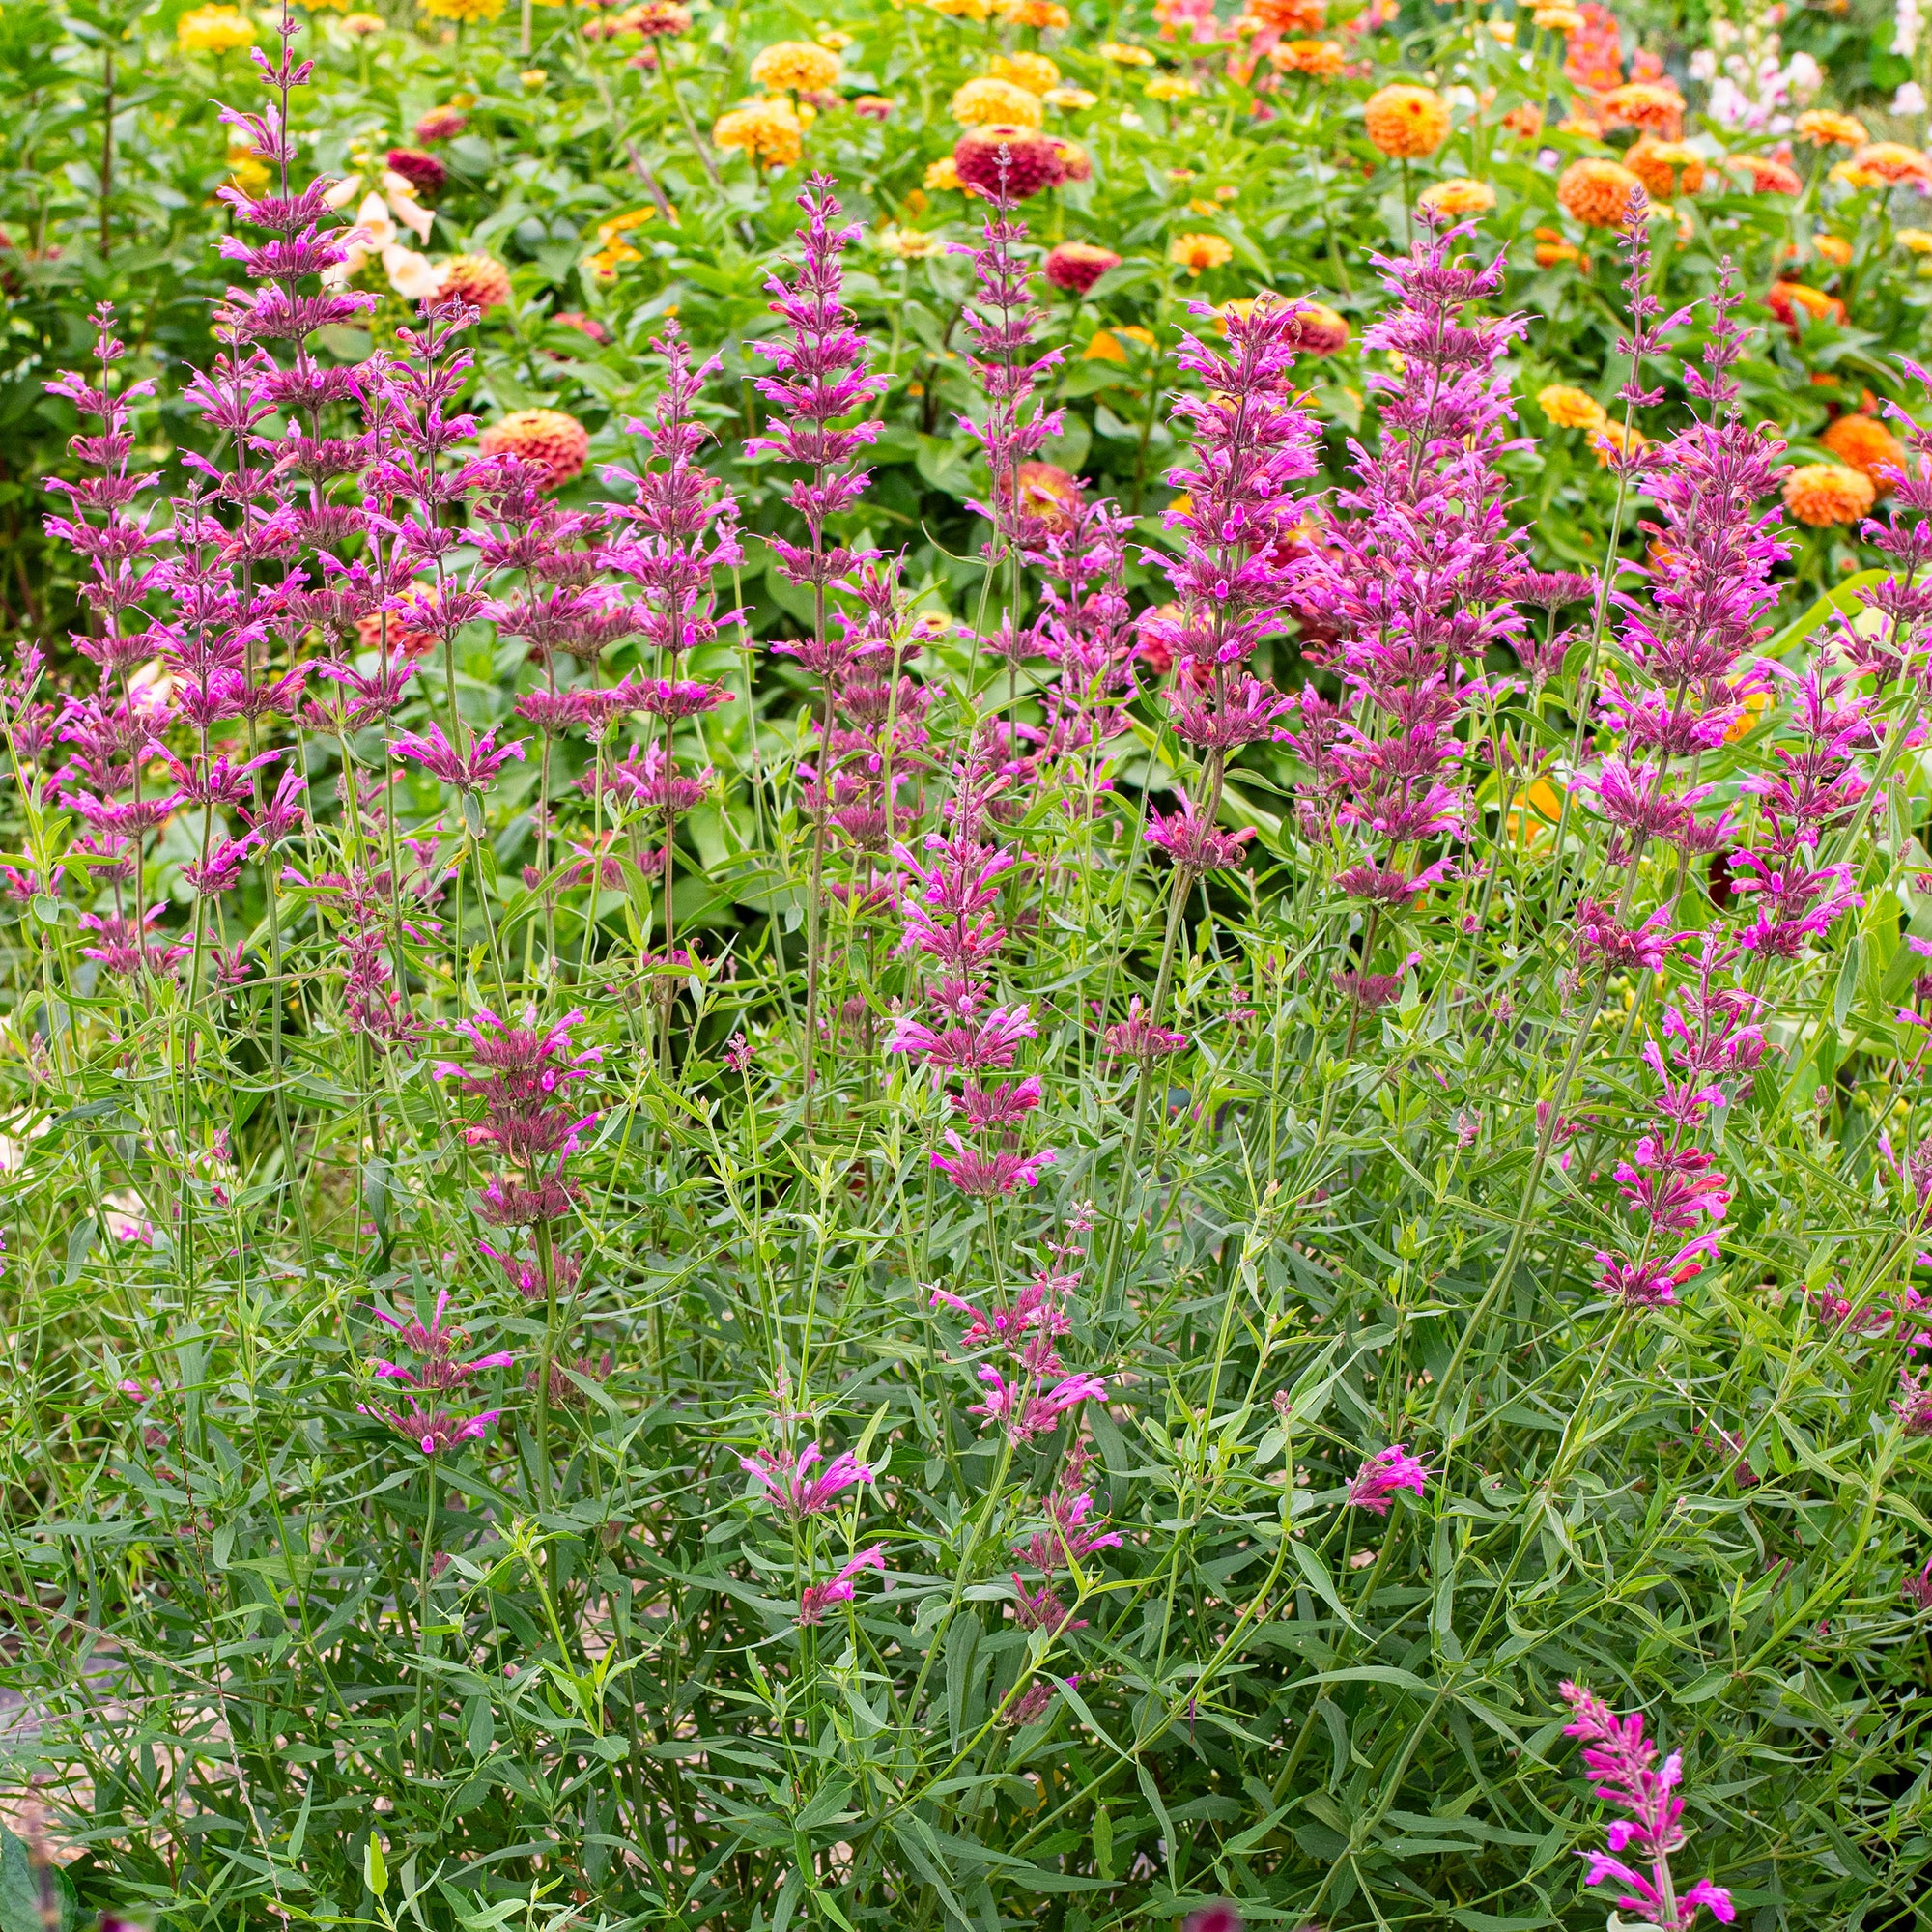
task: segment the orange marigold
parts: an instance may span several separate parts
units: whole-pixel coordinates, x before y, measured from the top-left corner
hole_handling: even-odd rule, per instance
[[[1526,141],[1535,139],[1542,130],[1544,116],[1542,107],[1534,103],[1522,103],[1500,116],[1500,125],[1518,140]]]
[[[465,253],[451,258],[441,267],[439,293],[441,298],[458,297],[483,311],[507,304],[511,297],[511,285],[508,271],[502,265],[487,255]]]
[[[1841,269],[1850,266],[1854,252],[1852,243],[1843,237],[1821,232],[1811,238],[1811,248],[1818,257]]]
[[[1851,166],[1888,185],[1906,182],[1932,183],[1932,161],[1919,150],[1895,142],[1877,142],[1861,147],[1852,157]]]
[[[1866,476],[1873,484],[1876,497],[1882,497],[1893,490],[1906,465],[1906,451],[1898,440],[1880,421],[1864,413],[1847,413],[1832,423],[1821,439],[1823,445],[1849,468]]]
[[[1285,37],[1313,35],[1325,23],[1326,0],[1249,0],[1246,12],[1262,24]]]
[[[1064,31],[1070,26],[1070,14],[1056,0],[1003,0],[996,12],[1004,24],[1030,27],[1043,31]]]
[[[1584,158],[1572,163],[1560,178],[1556,195],[1559,205],[1585,226],[1614,229],[1625,228],[1645,190],[1638,177],[1617,162],[1600,158]]]
[[[1743,155],[1732,156],[1728,165],[1749,174],[1751,190],[1757,193],[1798,194],[1802,191],[1803,184],[1801,178],[1787,163],[1771,156]]]
[[[1269,48],[1267,57],[1274,68],[1280,72],[1297,72],[1324,82],[1339,77],[1346,67],[1346,55],[1339,43],[1309,39],[1298,39],[1280,43]]]
[[[1796,340],[1800,327],[1796,313],[1801,310],[1815,320],[1827,320],[1841,326],[1848,320],[1845,304],[1836,298],[1804,284],[1780,280],[1773,283],[1766,297],[1766,305],[1776,319],[1785,325]]]
[[[1816,147],[1836,145],[1858,147],[1867,143],[1868,133],[1862,123],[1853,116],[1833,110],[1814,109],[1799,114],[1795,124],[1795,131],[1799,138]]]
[[[1679,191],[1693,194],[1703,189],[1706,178],[1705,162],[1695,150],[1678,141],[1661,141],[1646,133],[1627,152],[1623,163],[1642,182],[1647,191],[1659,200],[1672,200]]]
[[[584,468],[589,446],[588,433],[581,422],[566,412],[546,409],[516,411],[483,431],[478,443],[484,455],[515,457],[548,470],[548,488],[555,488],[579,475]]]
[[[1450,111],[1441,97],[1429,87],[1400,83],[1386,86],[1369,98],[1364,106],[1364,126],[1370,141],[1389,158],[1419,158],[1433,155],[1450,131]]]
[[[1535,243],[1533,255],[1537,267],[1547,270],[1563,264],[1580,262],[1582,258],[1577,248],[1566,242],[1543,241]]]
[[[1586,429],[1594,432],[1603,429],[1608,420],[1605,411],[1596,400],[1581,389],[1567,385],[1548,385],[1539,391],[1536,399],[1539,407],[1552,426],[1565,429]]]
[[[1226,265],[1233,258],[1232,244],[1219,236],[1195,232],[1179,234],[1170,242],[1167,258],[1176,265],[1186,269],[1191,276],[1197,276],[1205,270]]]
[[[1496,200],[1495,190],[1488,185],[1465,178],[1454,178],[1432,184],[1417,199],[1421,208],[1454,219],[1487,213],[1494,208]]]
[[[1607,127],[1626,127],[1637,128],[1672,142],[1681,136],[1686,100],[1669,83],[1634,81],[1613,88],[1603,95],[1599,103],[1600,116]]]
[[[1784,504],[1798,522],[1816,528],[1850,524],[1871,511],[1876,493],[1872,480],[1861,472],[1838,464],[1820,464],[1798,467],[1786,477],[1782,493]]]

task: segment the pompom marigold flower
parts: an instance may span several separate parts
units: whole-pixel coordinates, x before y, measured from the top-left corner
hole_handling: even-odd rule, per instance
[[[1532,14],[1533,25],[1540,30],[1561,34],[1567,36],[1579,32],[1585,25],[1584,15],[1575,9],[1565,6],[1551,6],[1538,9]]]
[[[1060,85],[1061,71],[1053,61],[1038,53],[1022,52],[995,54],[989,66],[988,77],[1010,83],[1044,98]]]
[[[750,80],[770,94],[797,91],[811,93],[830,89],[838,80],[840,63],[835,53],[808,42],[778,42],[762,49],[750,64]]]
[[[1624,165],[1642,182],[1647,192],[1658,200],[1672,200],[1678,192],[1693,194],[1701,190],[1707,178],[1703,157],[1693,149],[1679,141],[1661,141],[1646,133],[1625,155]]]
[[[946,245],[940,239],[919,230],[895,227],[885,230],[878,238],[878,245],[882,251],[901,261],[924,259],[940,253]]]
[[[1096,330],[1082,353],[1082,360],[1103,360],[1125,367],[1130,359],[1122,343],[1130,340],[1145,351],[1151,352],[1157,348],[1156,340],[1151,331],[1139,325],[1117,325],[1113,328]]]
[[[1113,251],[1097,245],[1080,242],[1063,242],[1053,248],[1043,261],[1042,271],[1049,285],[1083,298],[1104,273],[1120,265],[1122,257]]]
[[[1500,118],[1500,124],[1517,141],[1534,140],[1542,131],[1544,116],[1542,107],[1535,103],[1521,103],[1506,112]]]
[[[1821,233],[1811,237],[1811,246],[1815,255],[1838,268],[1848,267],[1853,259],[1854,250],[1851,242],[1843,237]]]
[[[1782,494],[1785,506],[1797,521],[1814,528],[1852,524],[1871,511],[1877,491],[1869,476],[1839,464],[1820,464],[1798,467],[1785,478]]]
[[[1605,126],[1634,128],[1673,142],[1681,135],[1686,103],[1682,96],[1670,84],[1659,82],[1632,81],[1607,91],[1600,99],[1597,108]]]
[[[642,4],[631,7],[626,13],[626,31],[637,33],[646,38],[676,37],[690,30],[693,14],[676,0],[642,0]]]
[[[177,44],[184,51],[220,54],[253,44],[258,37],[255,24],[235,8],[226,6],[204,6],[183,14],[177,24]]]
[[[1423,158],[1436,152],[1450,129],[1450,111],[1441,97],[1429,87],[1402,83],[1388,85],[1370,97],[1364,106],[1364,126],[1370,141],[1380,153],[1393,159]]]
[[[1627,225],[1637,200],[1645,192],[1638,177],[1617,162],[1600,158],[1584,158],[1572,163],[1558,181],[1557,203],[1582,225],[1618,230]]]
[[[1556,428],[1597,431],[1605,427],[1608,419],[1603,407],[1583,390],[1568,385],[1548,385],[1539,391],[1536,400],[1548,420]]]
[[[854,113],[863,119],[880,122],[888,121],[894,111],[895,103],[892,99],[874,94],[867,94],[856,97],[850,103]]]
[[[1837,146],[1858,147],[1867,143],[1868,133],[1863,124],[1852,115],[1833,110],[1814,109],[1799,114],[1794,125],[1798,138],[1815,147]]]
[[[1187,76],[1164,73],[1150,78],[1145,85],[1144,92],[1148,98],[1166,103],[1197,96],[1201,92],[1200,83]]]
[[[1820,440],[1841,463],[1866,476],[1873,484],[1876,497],[1883,497],[1894,489],[1906,465],[1906,449],[1885,425],[1870,415],[1856,412],[1843,415],[1830,425]]]
[[[957,191],[964,186],[953,157],[950,155],[928,164],[923,173],[923,185],[925,191]]]
[[[968,128],[996,124],[1038,128],[1044,115],[1037,95],[1009,80],[983,75],[968,81],[954,92],[949,107],[953,120]]]
[[[1773,283],[1765,298],[1766,305],[1776,319],[1785,325],[1796,340],[1801,330],[1797,316],[1800,311],[1818,321],[1827,321],[1841,326],[1849,319],[1845,305],[1839,298],[1804,284],[1780,280]]]
[[[451,258],[440,270],[439,293],[442,298],[456,297],[484,311],[507,304],[511,298],[511,284],[507,270],[493,258],[483,254],[464,253]]]
[[[548,472],[548,487],[555,488],[575,478],[584,468],[589,446],[588,432],[573,415],[547,408],[514,412],[482,432],[478,444],[485,456],[511,456],[541,467]]]
[[[1862,147],[1852,156],[1851,167],[1889,185],[1909,182],[1932,184],[1932,161],[1919,150],[1895,142],[1877,142]]]
[[[1560,241],[1544,240],[1536,242],[1533,251],[1533,259],[1539,268],[1547,270],[1565,264],[1579,263],[1582,259],[1580,252],[1576,246]]]
[[[1151,52],[1140,46],[1118,43],[1106,43],[1099,49],[1100,57],[1111,64],[1122,67],[1145,68],[1154,66],[1155,58]]]
[[[380,16],[364,13],[355,13],[346,15],[342,22],[343,29],[355,38],[365,40],[384,31],[386,24]]]
[[[1225,266],[1233,257],[1233,245],[1219,236],[1188,231],[1175,237],[1169,244],[1168,259],[1176,265],[1186,269],[1190,275],[1196,277],[1205,270]]]
[[[1002,190],[1013,201],[1022,201],[1065,179],[1065,168],[1055,143],[1028,125],[993,124],[970,128],[955,145],[952,161],[961,187],[992,197]]]
[[[1495,190],[1489,185],[1465,178],[1453,178],[1433,184],[1418,198],[1418,206],[1425,210],[1452,219],[1458,219],[1490,212],[1496,204]]]
[[[1293,319],[1291,339],[1298,353],[1323,358],[1337,355],[1349,345],[1350,333],[1347,320],[1333,308],[1317,302],[1299,301],[1293,304]]]
[[[1002,23],[1032,28],[1045,32],[1064,32],[1071,25],[1069,11],[1055,0],[1001,0],[996,12]]]
[[[1316,80],[1326,81],[1340,77],[1347,64],[1345,51],[1338,43],[1312,39],[1298,39],[1276,43],[1268,49],[1267,59],[1278,71],[1299,73]]]
[[[721,149],[741,149],[753,163],[782,168],[794,166],[802,156],[803,126],[790,100],[781,96],[747,101],[720,116],[712,128],[712,142]]]

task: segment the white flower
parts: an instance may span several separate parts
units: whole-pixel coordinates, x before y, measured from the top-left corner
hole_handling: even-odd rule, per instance
[[[391,286],[398,294],[411,300],[422,300],[434,296],[440,287],[443,272],[429,262],[427,257],[393,242],[382,250],[383,265]]]
[[[1689,65],[1690,77],[1700,83],[1709,84],[1717,77],[1717,55],[1711,48],[1702,48],[1691,56]]]
[[[1919,0],[1896,0],[1891,52],[1909,61],[1914,55],[1919,41],[1922,26]]]
[[[1908,81],[1900,86],[1895,95],[1890,110],[1892,114],[1903,117],[1913,117],[1924,115],[1927,110],[1927,99],[1923,90],[1918,83]]]

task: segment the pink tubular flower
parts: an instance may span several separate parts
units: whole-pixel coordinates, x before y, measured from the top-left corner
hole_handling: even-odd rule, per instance
[[[798,1618],[801,1627],[822,1623],[826,1611],[833,1603],[852,1601],[855,1595],[854,1580],[862,1570],[869,1568],[885,1573],[884,1545],[875,1545],[852,1557],[829,1582],[808,1586],[801,1596]]]
[[[358,1412],[378,1417],[428,1457],[448,1453],[465,1441],[486,1437],[491,1425],[499,1418],[502,1410],[492,1410],[466,1417],[434,1408],[424,1409],[412,1398],[402,1412],[358,1404]]]
[[[1612,908],[1588,900],[1577,911],[1578,960],[1583,966],[1600,965],[1607,974],[1633,970],[1658,973],[1664,968],[1670,948],[1690,934],[1670,930],[1670,909],[1662,907],[1634,928],[1621,923]]]
[[[523,740],[498,749],[496,745],[494,728],[479,735],[466,753],[449,744],[440,725],[431,723],[423,733],[400,732],[391,743],[391,756],[417,762],[426,773],[461,791],[479,792],[492,782],[506,762],[513,758],[521,760],[525,754]]]
[[[380,1309],[372,1310],[378,1320],[395,1330],[401,1343],[424,1360],[414,1369],[380,1359],[374,1363],[375,1373],[383,1378],[399,1381],[412,1390],[444,1390],[458,1387],[469,1377],[484,1370],[513,1365],[514,1353],[504,1350],[463,1362],[456,1357],[467,1337],[462,1329],[445,1325],[443,1320],[450,1298],[448,1291],[440,1292],[434,1312],[426,1325],[417,1315],[407,1323]]]
[[[1052,1706],[1057,1684],[1071,1689],[1079,1683],[1079,1672],[1058,1681],[1050,1678],[1037,1681],[1011,1705],[1007,1714],[1007,1721],[1014,1727],[1023,1727],[1043,1718]]]
[[[905,1015],[898,1019],[886,1044],[886,1051],[918,1055],[937,1073],[945,1069],[971,1071],[1009,1068],[1020,1041],[1037,1037],[1025,1006],[1009,1009],[994,1008],[981,1019],[968,1021],[937,1031]]]
[[[1634,1145],[1633,1162],[1620,1162],[1614,1173],[1620,1191],[1644,1222],[1678,1234],[1691,1230],[1700,1214],[1721,1221],[1728,1206],[1727,1177],[1713,1167],[1709,1155],[1692,1147],[1671,1147],[1661,1144],[1654,1136],[1645,1135]]]
[[[1029,1395],[1027,1382],[1017,1378],[1009,1382],[990,1364],[979,1370],[979,1378],[987,1391],[983,1402],[969,1406],[967,1412],[983,1416],[989,1423],[1003,1426],[1015,1442],[1023,1442],[1055,1426],[1061,1414],[1088,1400],[1104,1400],[1106,1378],[1092,1375],[1067,1376],[1044,1393]]]
[[[935,1151],[930,1158],[933,1169],[946,1173],[959,1192],[973,1198],[988,1198],[1009,1194],[1021,1184],[1030,1189],[1037,1185],[1040,1168],[1053,1162],[1057,1152],[1049,1147],[1026,1156],[1009,1149],[989,1152],[968,1147],[953,1130],[948,1129],[945,1137],[954,1151],[950,1158]]]
[[[1103,1057],[1149,1061],[1183,1051],[1189,1042],[1187,1036],[1158,1026],[1143,1009],[1137,997],[1130,1000],[1128,1018],[1106,1028],[1101,1050]]]
[[[1697,1256],[1716,1257],[1719,1237],[1715,1231],[1706,1231],[1669,1256],[1633,1261],[1623,1255],[1598,1250],[1593,1257],[1599,1269],[1599,1292],[1615,1296],[1637,1308],[1651,1308],[1673,1303],[1676,1290],[1703,1270]]]
[[[849,1453],[839,1453],[815,1477],[809,1473],[822,1456],[817,1444],[809,1444],[794,1457],[788,1448],[774,1454],[762,1451],[753,1458],[740,1458],[741,1468],[761,1486],[779,1515],[795,1521],[828,1511],[845,1490],[872,1480],[872,1469],[857,1462]]]
[[[1683,1774],[1680,1755],[1673,1752],[1659,1770],[1656,1745],[1645,1738],[1642,1713],[1619,1719],[1606,1704],[1583,1688],[1565,1680],[1559,1690],[1575,1716],[1563,1734],[1583,1740],[1583,1759],[1597,1797],[1626,1813],[1607,1828],[1609,1853],[1634,1849],[1650,1862],[1647,1877],[1606,1853],[1578,1853],[1588,1861],[1587,1885],[1614,1882],[1624,1888],[1618,1907],[1641,1912],[1662,1932],[1689,1932],[1700,1907],[1707,1907],[1719,1921],[1729,1923],[1736,1916],[1728,1893],[1705,1879],[1679,1896],[1669,1867],[1669,1855],[1684,1846],[1683,1800],[1674,1795]]]
[[[1397,1443],[1365,1460],[1350,1486],[1345,1500],[1347,1506],[1360,1508],[1378,1517],[1387,1517],[1394,1492],[1406,1488],[1422,1498],[1431,1471],[1420,1459],[1407,1454],[1403,1444]]]
[[[1167,853],[1177,867],[1192,874],[1231,868],[1239,864],[1245,844],[1257,836],[1253,827],[1225,833],[1196,813],[1191,798],[1183,788],[1179,793],[1180,810],[1166,817],[1151,812],[1145,841]]]

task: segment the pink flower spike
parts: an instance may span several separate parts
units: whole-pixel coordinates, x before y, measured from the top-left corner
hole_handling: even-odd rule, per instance
[[[988,1199],[1009,1194],[1021,1184],[1030,1189],[1037,1185],[1040,1169],[1056,1159],[1056,1150],[1046,1148],[1027,1156],[1006,1150],[989,1152],[967,1147],[954,1130],[947,1129],[945,1137],[953,1150],[952,1158],[935,1152],[930,1156],[933,1169],[946,1173],[956,1188],[970,1198]]]
[[[822,1453],[816,1444],[808,1444],[795,1458],[789,1449],[778,1453],[760,1452],[753,1458],[740,1458],[741,1467],[762,1487],[769,1501],[781,1515],[794,1521],[830,1510],[842,1491],[872,1480],[872,1471],[846,1452],[837,1456],[814,1477],[809,1473]]]
[[[1346,1506],[1361,1508],[1378,1517],[1387,1517],[1391,1497],[1397,1490],[1406,1488],[1423,1497],[1427,1479],[1432,1473],[1419,1458],[1407,1455],[1403,1444],[1397,1443],[1365,1460],[1346,1493]]]
[[[801,1626],[820,1624],[828,1607],[834,1603],[853,1601],[855,1595],[854,1580],[863,1570],[869,1568],[885,1573],[884,1546],[880,1544],[859,1552],[846,1563],[829,1582],[808,1586],[801,1596],[798,1620]]]

